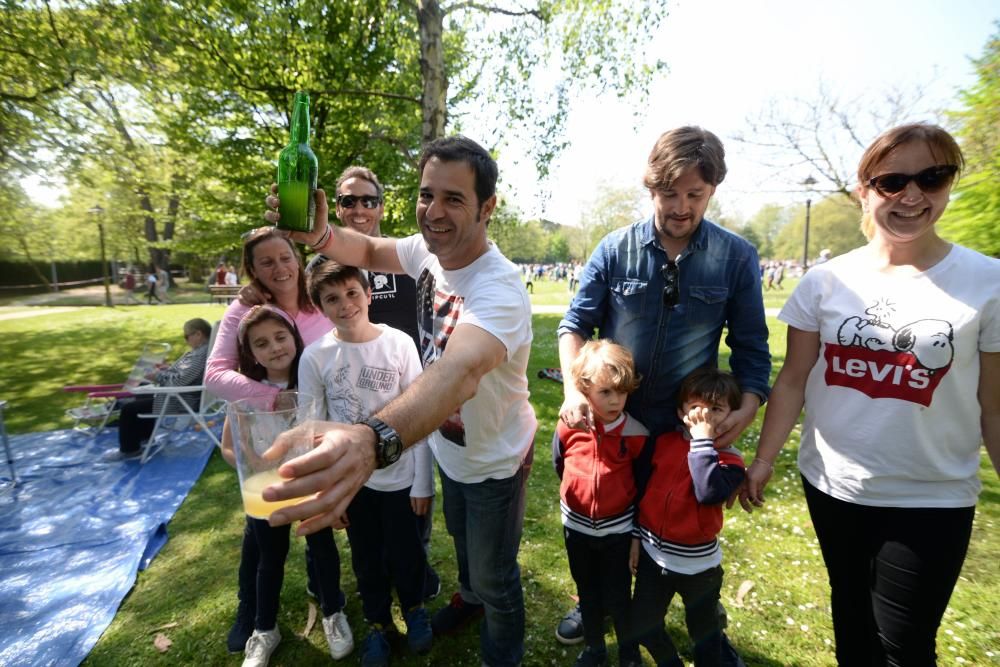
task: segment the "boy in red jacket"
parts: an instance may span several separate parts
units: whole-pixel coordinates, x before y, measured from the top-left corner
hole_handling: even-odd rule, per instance
[[[631,582],[629,552],[634,523],[636,488],[633,465],[646,445],[648,432],[644,426],[624,412],[626,398],[639,384],[632,356],[626,348],[606,340],[586,342],[571,368],[571,379],[590,404],[592,424],[588,430],[569,428],[560,420],[553,446],[553,460],[560,479],[561,509],[565,543],[571,573],[577,586],[586,647],[574,663],[575,667],[604,666],[606,659],[603,618],[608,614],[613,618],[619,643],[619,665],[641,665],[637,642],[625,642]]]
[[[678,411],[687,431],[666,433],[656,439],[649,468],[649,479],[639,504],[638,534],[631,545],[630,566],[636,577],[630,620],[630,632],[650,653],[659,666],[684,667],[664,627],[663,619],[674,594],[679,593],[684,603],[686,623],[693,646],[696,667],[711,667],[720,664],[722,631],[717,612],[723,574],[721,563],[722,556],[717,537],[723,525],[723,503],[745,478],[745,467],[740,452],[732,447],[717,449],[713,446],[716,428],[741,402],[741,388],[732,375],[712,368],[699,368],[684,379],[678,394]]]

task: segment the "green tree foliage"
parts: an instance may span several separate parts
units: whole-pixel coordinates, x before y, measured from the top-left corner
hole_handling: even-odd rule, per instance
[[[965,108],[949,115],[958,123],[957,135],[966,159],[966,170],[955,188],[955,196],[939,223],[939,229],[945,238],[992,256],[1000,256],[1000,148],[1000,31],[991,37],[982,56],[974,61],[979,79],[971,88],[960,93]]]
[[[598,188],[595,198],[588,203],[581,215],[580,226],[581,233],[574,235],[568,239],[570,257],[580,261],[585,261],[602,238],[612,231],[630,224],[647,215],[649,193],[637,186],[615,186],[604,184]]]
[[[572,99],[609,92],[644,100],[657,76],[666,71],[666,63],[648,58],[651,38],[667,15],[666,3],[649,0],[532,0],[477,3],[458,0],[443,2],[424,0],[423,5],[439,5],[450,21],[451,29],[476,37],[462,56],[461,67],[450,68],[449,108],[456,117],[453,127],[461,128],[464,116],[473,114],[498,120],[490,129],[492,135],[482,138],[490,145],[501,146],[509,136],[529,137],[538,172],[544,176],[551,161],[567,144],[563,131]]]
[[[833,255],[838,255],[863,245],[866,241],[860,230],[860,209],[849,200],[841,196],[833,195],[812,203],[809,218],[809,243],[808,260],[810,265],[818,255],[821,249],[830,249]],[[790,220],[778,232],[773,242],[773,251],[770,257],[774,259],[797,259],[801,261],[803,257],[804,245],[806,207],[803,202],[792,210]]]
[[[571,261],[570,246],[569,241],[566,235],[560,230],[556,230],[549,235],[549,239],[546,256],[546,262],[565,263]]]
[[[741,234],[757,247],[758,253],[761,258],[775,258],[774,247],[775,241],[780,231],[789,222],[789,209],[780,205],[772,203],[762,206],[750,219],[741,230]]]
[[[396,235],[414,230],[415,168],[421,142],[460,128],[470,114],[497,119],[495,134],[477,139],[497,147],[511,131],[534,139],[536,162],[543,168],[561,148],[569,98],[582,90],[642,94],[664,64],[645,60],[648,37],[667,14],[660,3],[595,0],[480,3],[383,0],[342,2],[266,0],[252,4],[209,0],[126,0],[4,3],[0,31],[8,48],[0,50],[0,164],[17,166],[23,174],[38,169],[38,157],[53,157],[48,166],[71,185],[76,206],[101,205],[107,212],[114,251],[132,253],[136,240],[159,262],[175,251],[212,256],[235,251],[239,232],[260,223],[262,193],[273,179],[274,157],[287,140],[291,96],[297,89],[310,92],[314,149],[320,158],[320,183],[329,189],[344,166],[361,163],[374,169],[387,184],[387,214],[382,231]],[[66,220],[84,220],[81,211],[69,211]]]

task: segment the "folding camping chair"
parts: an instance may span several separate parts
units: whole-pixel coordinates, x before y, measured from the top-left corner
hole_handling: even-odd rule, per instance
[[[144,395],[161,396],[165,397],[157,413],[139,414],[139,418],[155,418],[156,422],[147,444],[144,449],[140,461],[144,463],[152,458],[165,447],[169,440],[167,421],[173,419],[176,425],[182,421],[185,427],[189,421],[193,421],[195,428],[206,432],[216,445],[221,448],[221,443],[212,429],[217,420],[224,419],[226,403],[209,392],[204,384],[199,385],[168,387],[149,385],[134,388],[131,393],[136,396]],[[213,326],[208,344],[208,350],[211,351],[221,322],[217,321]],[[196,409],[183,396],[200,391],[200,400]]]
[[[195,428],[206,432],[216,445],[221,447],[221,442],[212,429],[217,420],[224,418],[225,402],[211,394],[204,385],[172,387],[164,387],[152,385],[147,385],[133,389],[132,394],[136,396],[145,395],[162,395],[166,397],[156,414],[139,414],[140,418],[156,418],[153,430],[140,460],[143,464],[161,451],[169,441],[167,421],[173,419],[177,422],[183,422],[184,426],[193,421]],[[193,407],[188,401],[184,399],[184,395],[200,392],[200,401],[197,407]]]
[[[74,420],[73,426],[74,430],[87,431],[93,429],[95,435],[99,434],[111,419],[119,414],[118,400],[133,396],[132,391],[142,385],[150,383],[146,376],[154,371],[157,365],[163,363],[171,347],[168,343],[155,343],[146,345],[132,370],[122,384],[66,386],[62,390],[74,392],[87,392],[87,399],[84,405],[66,410],[66,415]]]

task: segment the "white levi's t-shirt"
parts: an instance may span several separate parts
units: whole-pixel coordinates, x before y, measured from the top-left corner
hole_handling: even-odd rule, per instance
[[[867,249],[862,247],[808,271],[778,316],[792,327],[821,334],[819,357],[808,377],[805,394],[805,417],[798,467],[809,482],[828,495],[861,505],[911,507],[965,507],[975,505],[981,485],[977,476],[981,438],[980,407],[977,396],[981,352],[1000,352],[1000,262],[954,244],[945,258],[925,272],[904,277],[875,271]]]
[[[481,379],[476,394],[428,437],[436,461],[450,478],[461,483],[475,483],[488,479],[505,479],[517,472],[532,444],[537,424],[530,402],[526,373],[532,338],[530,302],[516,266],[506,259],[492,243],[486,253],[467,266],[456,270],[445,270],[428,250],[421,236],[417,234],[398,241],[396,247],[398,258],[405,272],[416,280],[421,361],[425,369],[442,355],[450,336],[459,325],[473,325],[496,337],[506,348],[505,360]],[[435,401],[438,397],[428,396],[427,401]]]

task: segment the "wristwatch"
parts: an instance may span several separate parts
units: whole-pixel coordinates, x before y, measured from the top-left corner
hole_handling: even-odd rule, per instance
[[[376,436],[375,452],[377,468],[381,469],[390,466],[400,458],[403,450],[403,444],[397,432],[391,427],[379,419],[373,417],[369,417],[358,422],[371,428]]]

